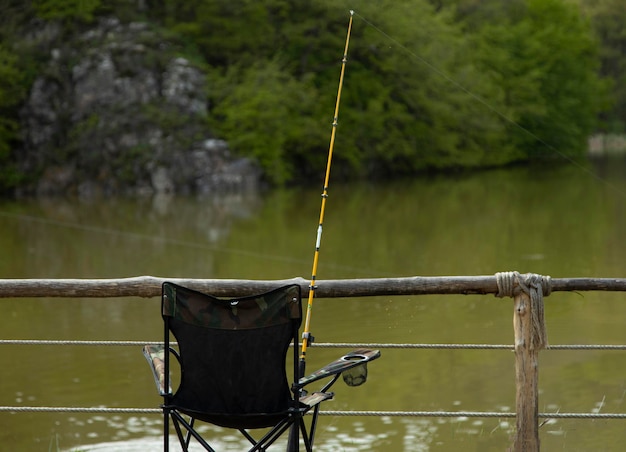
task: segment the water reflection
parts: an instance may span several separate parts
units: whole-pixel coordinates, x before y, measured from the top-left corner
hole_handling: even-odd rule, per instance
[[[118,277],[154,272],[154,263],[158,256],[167,253],[174,259],[184,251],[172,252],[175,248],[215,251],[226,240],[234,224],[254,216],[260,205],[260,197],[251,194],[226,196],[212,199],[194,198],[117,199],[94,202],[62,199],[47,199],[5,205],[0,214],[0,226],[4,232],[0,240],[4,250],[8,250],[13,259],[0,262],[0,271],[3,277],[48,277],[52,278],[75,277]],[[177,268],[172,264],[163,266],[168,269]],[[85,243],[89,248],[90,253],[85,253]]]

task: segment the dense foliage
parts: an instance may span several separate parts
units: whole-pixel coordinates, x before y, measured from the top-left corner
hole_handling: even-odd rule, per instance
[[[626,24],[626,8],[622,0],[577,0],[582,4],[583,10],[590,19],[594,32],[602,44],[600,48],[601,67],[600,74],[611,82],[611,94],[612,102],[608,109],[602,113],[603,122],[602,127],[605,131],[620,133],[626,133],[626,34],[624,24]]]
[[[27,32],[39,21],[57,21],[68,34],[102,16],[114,15],[125,21],[148,21],[186,44],[185,55],[207,68],[209,82],[207,88],[211,112],[208,126],[218,136],[225,138],[235,152],[258,159],[270,181],[281,184],[312,175],[318,176],[326,157],[349,9],[356,9],[337,133],[334,171],[357,177],[387,177],[425,170],[492,166],[553,156],[582,157],[587,139],[601,117],[603,127],[622,128],[626,105],[625,83],[619,83],[626,60],[622,28],[626,15],[620,0],[432,0],[334,1],[255,0],[161,0],[156,2],[120,0],[9,0],[0,12],[3,43],[0,48],[0,160],[10,162],[10,149],[18,149],[18,108],[32,82],[32,74],[41,58],[35,46],[27,47]],[[602,78],[613,79],[614,105],[605,108],[607,86]]]

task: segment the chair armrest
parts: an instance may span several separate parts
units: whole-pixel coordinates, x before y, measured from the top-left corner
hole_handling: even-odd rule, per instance
[[[317,392],[313,392],[315,393],[305,395],[299,399],[300,403],[307,405],[309,407],[313,407],[317,405],[326,400],[332,399],[334,395],[333,393]]]
[[[159,395],[163,396],[167,394],[171,394],[171,385],[166,392],[165,387],[165,349],[164,345],[147,345],[143,347],[143,354],[151,368]]]
[[[360,349],[356,349],[344,355],[338,359],[328,364],[322,368],[307,376],[300,378],[297,386],[302,387],[318,380],[331,376],[336,375],[358,366],[364,365],[368,362],[376,359],[380,357],[380,350]]]

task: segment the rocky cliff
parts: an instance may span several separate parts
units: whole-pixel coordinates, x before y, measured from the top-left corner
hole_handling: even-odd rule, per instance
[[[247,189],[257,185],[260,172],[253,163],[245,159],[237,159],[230,154],[227,143],[210,133],[207,127],[206,77],[201,69],[182,56],[178,46],[144,23],[123,24],[113,17],[100,21],[90,30],[75,33],[69,38],[60,35],[60,30],[49,23],[31,34],[30,39],[45,50],[44,70],[37,76],[28,99],[21,111],[24,148],[19,151],[20,167],[32,177],[32,182],[22,192],[42,195],[70,193],[82,196],[147,193],[208,193]]]

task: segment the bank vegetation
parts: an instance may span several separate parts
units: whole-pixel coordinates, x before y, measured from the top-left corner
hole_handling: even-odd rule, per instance
[[[24,104],[38,75],[54,56],[54,48],[95,26],[101,20],[113,17],[125,24],[145,23],[165,41],[177,43],[162,51],[185,58],[205,74],[206,129],[227,143],[234,154],[257,161],[270,184],[286,184],[318,177],[324,166],[349,9],[356,10],[344,88],[333,170],[345,178],[389,178],[429,171],[490,167],[540,159],[557,163],[585,157],[589,135],[599,132],[624,133],[626,113],[626,63],[625,10],[622,0],[399,0],[368,1],[318,0],[314,2],[231,0],[159,0],[6,0],[0,13],[0,188],[5,194],[38,177],[54,162],[42,157],[36,166],[24,171]],[[34,32],[52,24],[60,30],[52,42]],[[64,158],[67,140],[58,139],[56,159]],[[180,120],[159,117],[164,126],[180,124]],[[138,146],[134,152],[151,152],[149,146]],[[64,130],[65,137],[72,137],[72,130]],[[124,160],[142,159],[141,154]],[[165,128],[164,135],[177,133]]]

